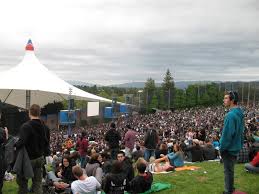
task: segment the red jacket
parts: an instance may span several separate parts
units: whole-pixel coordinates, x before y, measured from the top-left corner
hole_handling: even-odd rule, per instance
[[[80,156],[86,156],[87,151],[88,147],[88,140],[85,138],[82,139],[82,141],[80,137],[77,142],[77,146]]]
[[[126,133],[124,138],[125,144],[126,147],[131,149],[132,150],[133,150],[135,142],[137,138],[137,132],[136,132],[132,130],[128,130]]]
[[[255,167],[257,167],[259,164],[259,153],[258,151],[256,155],[251,162],[251,164]]]

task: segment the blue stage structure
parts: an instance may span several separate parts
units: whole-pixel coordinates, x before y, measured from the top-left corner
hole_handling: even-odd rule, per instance
[[[68,125],[75,124],[76,118],[76,114],[74,110],[61,110],[59,116],[60,124],[63,125]]]

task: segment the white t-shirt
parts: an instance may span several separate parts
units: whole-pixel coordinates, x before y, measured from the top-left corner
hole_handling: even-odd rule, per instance
[[[73,194],[81,194],[92,193],[96,193],[96,189],[97,189],[101,188],[101,184],[99,183],[95,177],[91,176],[89,177],[88,177],[84,180],[77,180],[72,182],[71,187]]]

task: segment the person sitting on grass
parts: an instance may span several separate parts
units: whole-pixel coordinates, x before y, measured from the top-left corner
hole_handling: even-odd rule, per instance
[[[211,142],[209,139],[206,139],[205,141],[205,145],[202,147],[203,151],[203,156],[204,160],[212,160],[216,159],[216,151]]]
[[[123,174],[124,172],[126,176],[128,181],[131,181],[134,177],[134,171],[133,167],[132,162],[128,157],[126,157],[124,152],[123,151],[119,151],[117,155],[117,160],[122,163],[122,168]]]
[[[182,167],[184,164],[184,155],[181,149],[179,144],[175,144],[174,147],[174,152],[172,152],[166,155],[167,156],[162,156],[162,158],[155,160],[154,163],[158,164],[162,162],[169,163],[170,166],[177,167]]]
[[[83,174],[83,171],[81,167],[79,166],[74,166],[72,169],[73,174],[78,180],[72,182],[71,187],[71,191],[72,189],[73,194],[82,194],[89,193],[96,194],[99,189],[101,188],[101,184],[98,181],[94,176],[88,176]]]
[[[166,155],[168,152],[168,148],[166,144],[162,143],[161,145],[160,143],[159,149],[155,151],[155,155],[156,159],[162,158],[161,157],[161,155]]]
[[[115,160],[112,164],[112,168],[110,173],[107,174],[104,178],[102,183],[102,187],[103,191],[107,194],[124,194],[124,191],[128,191],[129,189],[129,183],[126,175],[123,171],[122,164],[122,162]]]
[[[138,161],[138,163],[136,163],[137,171],[138,171],[138,175],[134,178],[133,179],[130,183],[130,193],[136,194],[138,193],[142,193],[147,191],[151,189],[151,187],[153,180],[153,175],[149,172],[145,172],[147,166],[145,161]]]
[[[91,155],[91,158],[89,162],[86,166],[85,169],[87,176],[94,176],[99,182],[100,183],[102,182],[102,178],[103,174],[102,165],[100,161],[99,162],[99,158],[101,158],[101,155],[97,153],[95,153]]]
[[[246,163],[245,165],[245,169],[249,172],[259,173],[259,153],[258,151],[256,155],[250,163]]]
[[[69,188],[71,183],[75,180],[76,180],[74,176],[73,177],[72,169],[73,165],[72,165],[69,157],[63,157],[61,167],[59,171],[58,169],[57,176],[51,171],[52,172],[48,172],[48,177],[52,182],[53,186],[55,186],[56,192],[63,192],[63,191],[68,189]]]
[[[193,144],[192,146],[187,148],[186,151],[190,151],[191,153],[191,161],[194,162],[200,162],[204,160],[203,155],[203,151],[200,145],[200,143],[198,139],[193,139]]]

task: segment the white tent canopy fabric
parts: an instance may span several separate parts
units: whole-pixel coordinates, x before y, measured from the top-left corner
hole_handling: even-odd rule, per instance
[[[112,102],[111,100],[101,97],[92,94],[79,89],[61,79],[51,72],[43,65],[38,60],[34,53],[34,49],[30,40],[29,41],[26,47],[26,52],[22,62],[13,68],[7,71],[0,74],[0,101],[17,106],[22,108],[26,108],[26,91],[31,91],[30,104],[38,104],[42,106],[55,101],[61,101],[68,98],[69,94],[69,90],[71,90],[71,97],[77,100],[97,101],[106,102]]]

